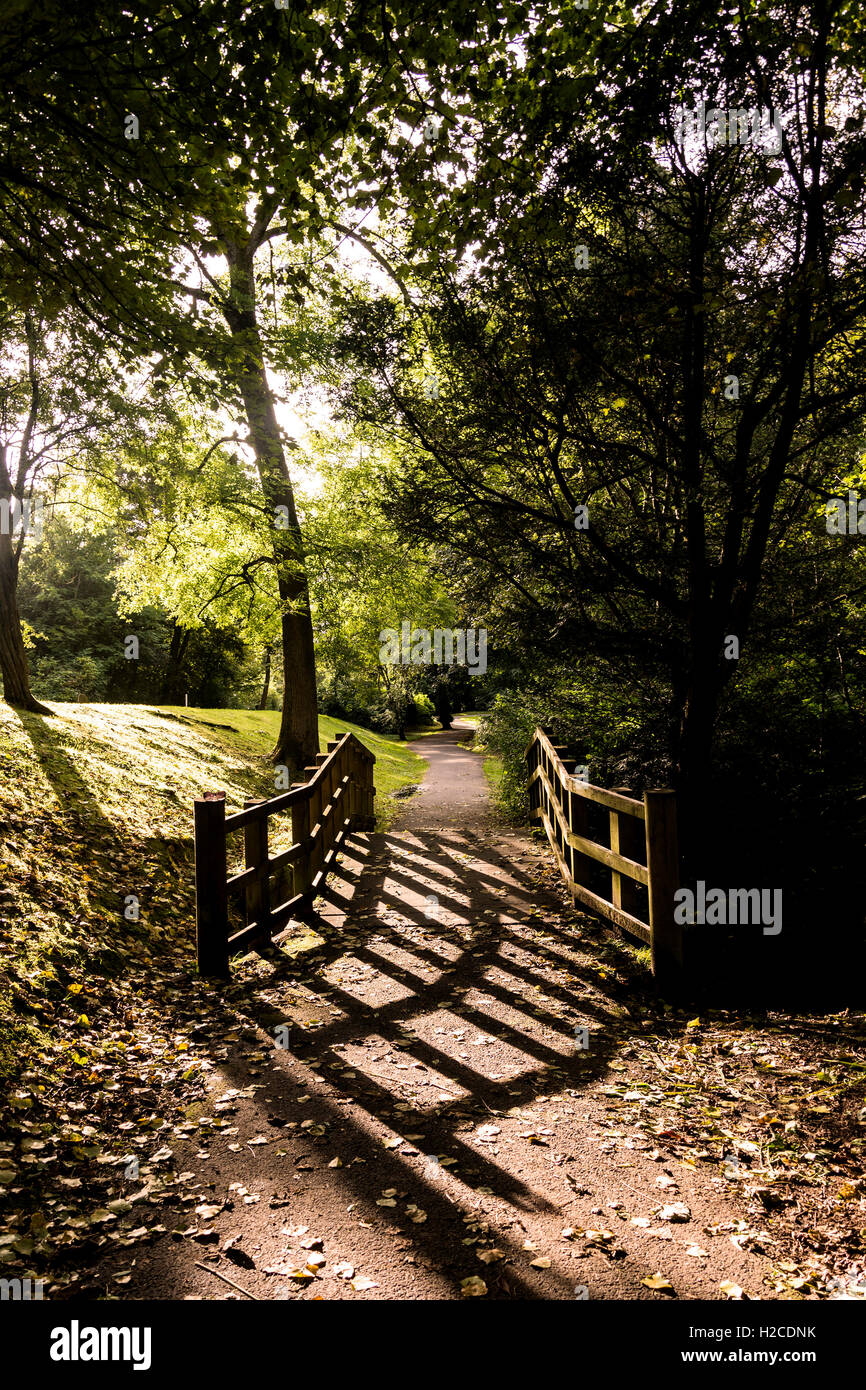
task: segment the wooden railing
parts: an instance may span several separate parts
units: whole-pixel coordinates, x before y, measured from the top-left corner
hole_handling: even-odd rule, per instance
[[[530,817],[542,823],[560,870],[570,888],[573,901],[578,901],[651,947],[653,973],[662,982],[679,980],[683,965],[683,927],[674,920],[674,894],[679,886],[676,793],[670,789],[646,790],[641,801],[627,788],[606,789],[592,785],[573,774],[577,761],[566,756],[567,749],[555,746],[544,730],[538,727],[528,747]],[[589,834],[590,807],[594,805],[608,810],[608,845]],[[609,898],[587,886],[605,870],[610,872]]]
[[[316,766],[305,768],[306,780],[270,799],[248,800],[241,811],[225,816],[225,792],[212,792],[195,801],[195,857],[197,956],[199,974],[227,977],[229,957],[273,936],[293,917],[307,912],[349,832],[374,828],[373,754],[350,732],[328,743],[328,753],[317,755]],[[275,854],[269,854],[269,818],[291,810],[291,845]],[[244,869],[228,877],[227,836],[239,830],[244,830]],[[245,926],[229,934],[229,903],[233,894],[241,894]]]

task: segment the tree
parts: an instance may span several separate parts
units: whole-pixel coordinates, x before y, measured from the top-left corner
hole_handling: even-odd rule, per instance
[[[310,12],[250,3],[243,8],[243,42],[238,44],[236,24],[226,25],[219,6],[180,4],[181,23],[154,24],[141,38],[149,79],[138,84],[147,113],[147,148],[128,150],[129,179],[161,204],[167,225],[181,227],[198,286],[185,281],[184,291],[203,312],[197,326],[184,321],[175,358],[190,355],[210,376],[200,387],[214,406],[243,413],[267,511],[273,520],[273,553],[282,608],[283,713],[274,759],[304,766],[318,750],[314,645],[303,539],[269,365],[269,327],[263,307],[278,308],[273,249],[289,244],[307,251],[277,268],[284,290],[282,305],[300,303],[316,278],[316,264],[333,253],[331,230],[364,243],[379,260],[382,255],[359,227],[374,209],[384,212],[402,182],[422,176],[426,161],[418,147],[420,130],[435,109],[438,69],[442,64],[472,69],[485,39],[502,51],[525,18],[526,6],[509,4],[507,21],[493,10],[478,21],[450,3],[433,31],[418,25],[414,7],[399,4],[386,11],[366,0],[348,6],[329,0]],[[215,274],[207,259],[219,256],[227,271]]]
[[[32,695],[28,663],[18,608],[17,591],[21,557],[26,537],[40,534],[49,482],[57,483],[64,459],[128,409],[116,368],[106,356],[96,354],[88,326],[67,316],[64,322],[50,324],[34,310],[8,310],[1,316],[6,355],[0,374],[0,662],[5,700],[40,714],[52,713]]]
[[[426,667],[391,658],[388,633],[400,633],[404,625],[430,629],[452,625],[455,609],[434,566],[429,548],[405,544],[383,506],[387,480],[396,463],[386,446],[371,450],[365,441],[318,436],[317,445],[319,489],[304,505],[304,522],[308,540],[308,559],[314,597],[313,616],[322,671],[334,702],[351,715],[351,706],[383,697],[399,736],[403,739],[415,696],[422,691]]]
[[[405,275],[426,296],[421,314],[384,302],[360,305],[346,346],[359,359],[354,413],[399,439],[406,465],[395,499],[408,534],[430,541],[446,527],[468,583],[540,649],[623,664],[666,690],[669,757],[678,784],[696,799],[708,776],[720,701],[738,669],[728,637],[747,645],[769,557],[807,516],[822,488],[828,441],[851,449],[864,411],[862,211],[863,120],[852,101],[859,88],[841,47],[848,20],[822,7],[790,14],[771,36],[776,7],[754,4],[733,29],[689,5],[649,26],[570,28],[570,6],[547,11],[526,49],[459,127],[453,143],[474,139],[476,165],[461,185],[441,166],[414,194]],[[788,114],[780,153],[698,139],[681,148],[673,137],[677,103],[706,96],[722,107],[774,107]],[[425,356],[440,380],[435,399],[421,390]]]

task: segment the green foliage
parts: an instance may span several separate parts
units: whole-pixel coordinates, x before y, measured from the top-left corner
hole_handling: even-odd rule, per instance
[[[20,586],[20,603],[32,644],[31,668],[34,685],[46,699],[106,702],[132,700],[143,702],[158,699],[168,681],[191,693],[192,698],[246,699],[259,678],[251,673],[249,655],[235,634],[222,634],[210,623],[190,635],[181,659],[172,662],[173,629],[167,613],[152,605],[122,612],[115,591],[114,570],[117,563],[117,538],[107,531],[93,533],[81,527],[79,518],[69,519],[57,510],[46,518],[43,541],[25,550]],[[124,639],[131,633],[139,640],[139,660],[126,659]]]

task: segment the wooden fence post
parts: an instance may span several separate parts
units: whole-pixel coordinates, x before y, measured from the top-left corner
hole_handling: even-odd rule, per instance
[[[644,828],[639,819],[622,812],[611,810],[609,814],[610,822],[610,849],[636,862],[642,862],[642,853],[645,841]],[[626,875],[611,871],[612,888],[611,899],[613,905],[639,918],[639,901],[636,883]],[[619,786],[611,789],[616,793],[634,800],[634,792],[631,788]]]
[[[312,878],[310,867],[310,795],[298,799],[291,807],[292,823],[292,839],[294,844],[299,844],[303,847],[300,856],[293,862],[293,895],[308,894]],[[299,790],[305,787],[305,783],[292,784],[292,790]]]
[[[245,854],[245,867],[257,869],[257,877],[246,887],[247,924],[256,923],[266,927],[270,911],[270,885],[267,871],[268,853],[268,825],[267,816],[247,824],[244,828]],[[264,799],[257,798],[244,801],[244,809],[261,803]]]
[[[354,830],[357,824],[359,805],[359,760],[354,745],[350,743],[348,747],[348,771],[349,775],[347,813],[350,819],[350,829]]]
[[[311,883],[322,862],[323,856],[323,841],[324,827],[322,821],[324,806],[322,778],[319,778],[312,787],[309,800],[310,812],[310,836],[319,826],[319,835],[310,847],[309,868],[309,882]],[[316,764],[307,766],[304,770],[305,779],[309,784],[321,767],[322,755],[317,755]]]
[[[534,819],[534,813],[537,801],[537,783],[531,780],[537,764],[536,749],[536,744],[533,740],[525,755],[528,769],[528,808],[530,827]]]
[[[676,988],[683,980],[683,926],[674,920],[674,895],[679,886],[679,869],[676,792],[672,790],[655,789],[644,792],[652,961],[652,969],[661,989]]]
[[[365,772],[367,815],[367,823],[365,828],[371,831],[375,829],[375,793],[373,767],[373,759],[365,759]]]
[[[197,967],[199,974],[229,978],[228,960],[227,867],[224,792],[211,792],[194,802]]]

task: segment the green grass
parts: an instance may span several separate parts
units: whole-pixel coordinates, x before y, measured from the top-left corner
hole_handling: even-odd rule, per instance
[[[193,802],[207,791],[225,790],[228,811],[240,809],[247,797],[275,795],[274,769],[268,758],[279,728],[278,712],[52,703],[53,718],[19,712],[0,702],[0,1078],[13,1076],[26,1058],[51,1053],[58,1036],[57,1008],[94,978],[121,977],[127,969],[146,971],[158,957],[169,957],[190,969],[194,937]],[[378,825],[384,829],[400,805],[388,793],[422,778],[427,763],[404,743],[333,719],[319,720],[322,745],[349,728],[376,757],[374,772]],[[140,898],[140,920],[127,921],[123,910],[129,893]],[[287,816],[272,828],[275,850],[291,831]],[[232,869],[243,849],[241,836],[229,841]],[[92,998],[80,1014],[93,1018],[98,1010]]]
[[[505,771],[502,759],[494,754],[485,754],[483,760],[483,770],[491,789],[494,802],[500,804],[502,795],[502,785]]]
[[[253,794],[274,795],[273,771],[266,759],[277,738],[280,721],[279,711],[254,711],[192,708],[188,707],[154,706],[153,711],[181,721],[227,751],[234,751],[249,760],[257,784],[251,790]],[[385,829],[396,808],[388,801],[389,794],[408,783],[420,781],[427,766],[426,761],[393,736],[379,734],[342,720],[319,716],[319,733],[322,749],[340,733],[351,731],[375,755],[374,782],[377,793],[377,812]]]

